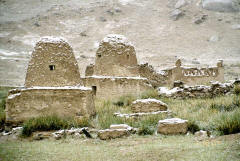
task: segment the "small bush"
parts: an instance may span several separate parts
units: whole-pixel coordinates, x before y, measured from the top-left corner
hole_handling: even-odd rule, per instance
[[[113,102],[114,105],[119,106],[129,106],[136,98],[134,96],[130,95],[127,95],[119,97],[119,99],[115,102]]]
[[[240,85],[235,85],[234,88],[234,94],[239,95],[240,95]]]
[[[153,90],[155,89],[151,90],[148,90],[142,93],[141,95],[141,99],[145,99],[152,98],[159,99],[159,95],[157,91],[158,90]]]
[[[218,115],[213,121],[213,127],[222,134],[226,135],[227,134],[232,134],[240,132],[240,109],[235,110],[230,112],[223,112]]]
[[[86,126],[90,123],[87,120],[87,118],[83,118],[79,120],[67,119],[62,119],[56,116],[40,116],[42,117],[33,118],[26,121],[25,121],[23,125],[22,136],[29,136],[35,131],[44,131],[55,130],[64,129],[72,127],[81,127]]]
[[[188,131],[189,131],[194,134],[196,132],[200,130],[199,125],[195,122],[197,121],[189,120],[188,123]]]
[[[144,124],[142,124],[139,128],[137,134],[140,135],[152,135],[153,134],[155,130],[153,126],[148,126]]]

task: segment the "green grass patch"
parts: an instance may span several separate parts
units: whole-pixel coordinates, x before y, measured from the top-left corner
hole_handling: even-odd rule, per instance
[[[23,126],[22,135],[23,136],[30,136],[33,132],[38,131],[45,131],[54,130],[65,129],[73,127],[85,127],[90,125],[89,122],[88,118],[82,117],[84,118],[78,119],[63,119],[57,116],[41,116],[39,117],[30,119],[24,122]]]
[[[145,99],[152,98],[159,99],[159,95],[157,91],[158,90],[153,89],[152,90],[148,90],[142,93],[140,97],[142,98],[140,99]]]
[[[240,85],[235,85],[234,88],[234,94],[239,95],[240,95]]]
[[[224,135],[228,134],[232,134],[240,132],[240,109],[236,109],[236,110],[229,112],[222,112],[216,116],[213,120],[212,124],[213,124],[214,129],[220,132],[220,134],[224,134]]]

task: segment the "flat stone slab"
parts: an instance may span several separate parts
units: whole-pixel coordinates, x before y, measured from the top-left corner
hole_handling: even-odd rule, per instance
[[[159,100],[155,99],[150,99],[150,98],[148,99],[138,99],[133,102],[131,106],[132,111],[135,112],[151,112],[162,111],[166,111],[168,107],[167,104],[166,104]]]
[[[138,113],[134,113],[124,114],[118,113],[114,113],[114,116],[128,119],[141,117],[150,115],[165,114],[169,114],[172,112],[170,111],[157,111],[155,112],[149,112],[143,113],[145,112]]]
[[[164,134],[166,135],[171,134],[169,135],[174,134],[186,134],[187,132],[188,126],[188,122],[187,120],[183,120],[179,118],[170,118],[172,119],[159,120],[158,124],[157,131],[159,134]]]
[[[129,136],[130,134],[129,130],[125,129],[107,129],[103,130],[99,130],[98,132],[98,136],[101,140],[105,140],[119,138],[126,136]]]
[[[130,130],[133,128],[126,124],[112,124],[111,126],[110,124],[110,129],[125,129]]]

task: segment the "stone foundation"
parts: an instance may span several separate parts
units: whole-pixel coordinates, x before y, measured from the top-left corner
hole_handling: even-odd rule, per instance
[[[85,116],[89,117],[90,116],[95,115],[95,109],[92,90],[90,88],[82,87],[36,87],[32,88],[26,88],[15,90],[11,90],[7,99],[6,106],[6,123],[16,124],[20,123],[28,119],[44,115],[56,115],[60,117],[68,118],[72,118]]]

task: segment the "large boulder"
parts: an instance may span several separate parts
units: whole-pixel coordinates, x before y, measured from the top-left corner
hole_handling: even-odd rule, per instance
[[[239,0],[202,0],[202,5],[204,9],[220,12],[236,12],[240,11],[240,6],[239,2],[240,2]]]
[[[102,140],[113,139],[122,137],[127,136],[131,135],[130,134],[129,130],[127,129],[107,129],[103,130],[99,130],[98,133],[98,137]]]
[[[170,134],[186,134],[187,132],[188,126],[188,122],[187,120],[183,120],[178,118],[170,118],[172,119],[159,120],[158,125],[157,133],[158,131],[158,133],[167,135]]]
[[[162,111],[166,111],[168,107],[167,104],[166,104],[159,100],[155,99],[150,99],[150,98],[148,99],[140,99],[136,100],[132,103],[131,108],[133,112],[151,112]]]

